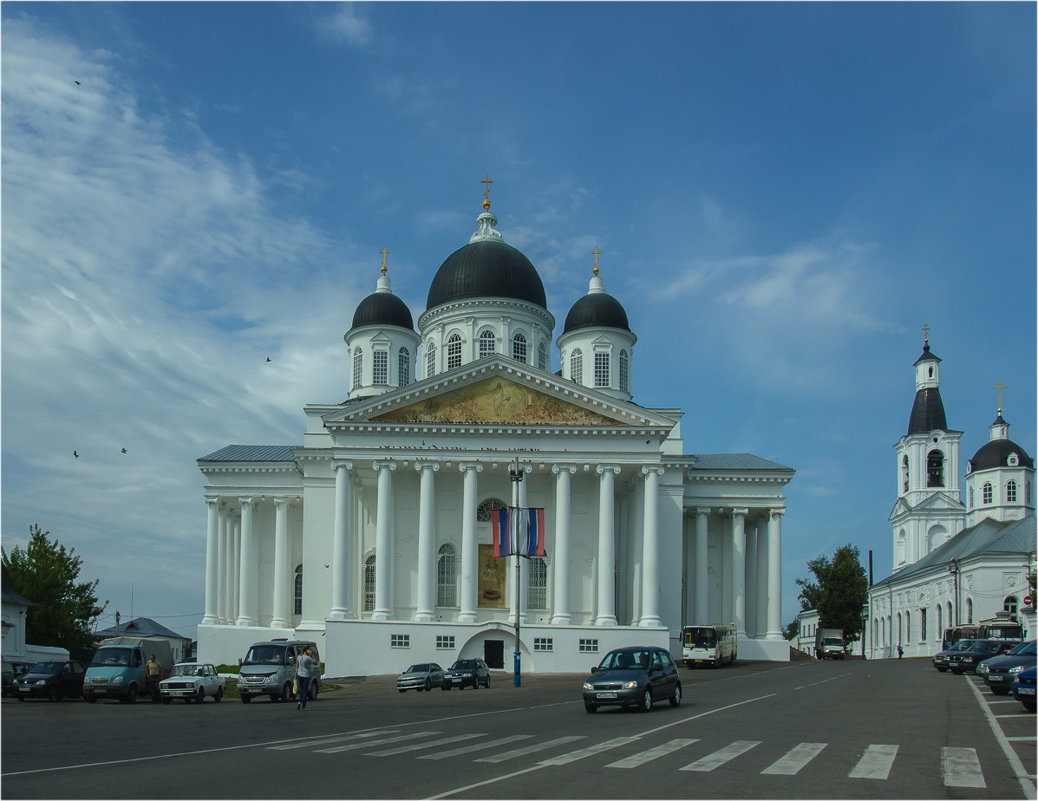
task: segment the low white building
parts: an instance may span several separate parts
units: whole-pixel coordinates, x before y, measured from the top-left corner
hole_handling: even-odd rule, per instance
[[[26,626],[28,609],[35,604],[15,590],[5,566],[0,565],[0,602],[0,632],[2,632],[2,656],[5,661],[17,661],[31,663],[54,660],[62,661],[70,659],[67,648],[34,645],[26,643]]]
[[[572,305],[556,343],[561,369],[551,371],[554,317],[548,310],[542,281],[526,256],[503,241],[486,195],[475,235],[443,262],[432,281],[416,332],[411,311],[391,290],[384,253],[375,292],[360,302],[345,340],[351,379],[347,401],[307,406],[302,442],[291,445],[230,445],[199,459],[208,507],[204,619],[198,629],[199,660],[233,664],[254,641],[280,637],[316,639],[330,675],[393,674],[412,662],[480,656],[495,668],[511,668],[517,618],[523,671],[582,671],[608,649],[633,643],[661,645],[680,657],[680,629],[685,623],[731,621],[738,627],[740,658],[788,660],[781,622],[781,518],[785,508],[783,489],[795,471],[751,454],[696,454],[686,449],[678,407],[648,408],[633,402],[634,337],[623,306],[605,291],[596,253],[588,293]],[[547,555],[526,560],[492,556],[491,512],[500,506],[544,508]],[[509,476],[518,464],[523,480]]]

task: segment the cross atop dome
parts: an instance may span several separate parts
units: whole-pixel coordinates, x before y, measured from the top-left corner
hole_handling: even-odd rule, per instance
[[[381,256],[380,272],[382,276],[386,276],[387,272],[387,261],[386,257],[391,252],[384,248],[379,251],[379,253]]]
[[[491,202],[489,199],[490,184],[494,181],[490,179],[488,174],[480,182],[484,184],[483,203],[482,205],[485,212],[490,210]]]

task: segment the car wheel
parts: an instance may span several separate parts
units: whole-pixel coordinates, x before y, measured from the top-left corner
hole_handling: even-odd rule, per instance
[[[126,696],[119,700],[125,703],[135,703],[138,693],[137,686],[132,683],[128,689]]]
[[[197,690],[196,700],[199,704],[203,703],[205,696],[205,691],[203,687],[199,687]]]
[[[224,692],[223,687],[218,687],[216,692],[213,697],[215,702],[219,703],[222,699]]]
[[[311,682],[308,691],[308,700],[312,702],[316,700],[319,690],[319,686],[316,682]]]
[[[989,687],[991,692],[996,695],[1006,695],[1010,692],[1008,688],[1001,688]]]
[[[251,701],[251,696],[245,695],[241,695],[240,699],[242,703],[250,703]]]
[[[444,683],[441,687],[442,692],[443,691],[449,691],[451,686],[446,683]]]
[[[680,705],[682,698],[682,688],[679,682],[675,687],[674,692],[670,700],[670,704],[672,707],[676,707]]]
[[[587,713],[593,713],[597,712],[598,706],[595,704],[588,701],[584,701],[584,706]]]
[[[488,674],[485,680],[484,688],[490,689],[491,681],[489,674]]]
[[[97,699],[95,696],[91,695],[87,696],[86,696],[85,700],[89,703],[96,703]]]
[[[653,699],[651,689],[646,688],[643,693],[639,707],[639,711],[644,712],[650,712],[653,706]]]
[[[52,686],[49,690],[48,695],[48,700],[51,702],[56,702],[61,700],[61,695],[57,688]]]
[[[18,695],[16,699],[20,702],[22,702],[26,700],[25,696],[21,695]]]
[[[426,691],[430,691],[432,686],[431,679],[427,678],[423,689]]]
[[[280,700],[284,702],[288,702],[292,700],[292,685],[290,682],[286,682],[283,687],[280,696]]]

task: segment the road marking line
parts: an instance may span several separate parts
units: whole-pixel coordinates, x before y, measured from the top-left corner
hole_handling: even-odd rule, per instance
[[[895,758],[899,749],[899,745],[869,745],[865,752],[855,767],[848,775],[849,778],[876,779],[887,780]]]
[[[800,743],[762,772],[762,774],[781,775],[795,775],[826,747],[827,743]]]
[[[476,762],[497,763],[538,752],[556,746],[582,739],[587,739],[583,734],[576,736],[566,736],[543,742],[537,743],[531,745],[475,760]]]
[[[941,747],[941,764],[944,785],[950,787],[960,787],[987,788],[977,753],[974,748],[958,747]]]
[[[355,734],[341,735],[303,742],[270,746],[268,746],[268,750],[286,750],[310,747],[318,745],[323,745],[332,743],[397,733],[397,730],[378,730],[376,731],[364,732]]]
[[[640,735],[622,737],[600,743],[539,762],[538,766],[563,765],[624,745],[640,740]]]
[[[739,740],[732,743],[714,752],[679,769],[683,771],[709,772],[747,752],[761,743],[761,741],[747,741]]]
[[[353,743],[346,745],[322,749],[317,749],[314,753],[323,753],[330,754],[370,747],[374,745],[385,744],[402,741],[419,737],[436,735],[440,732],[432,731],[425,732],[416,732],[384,738],[378,740]]]
[[[436,747],[440,745],[463,741],[485,736],[485,733],[468,733],[424,743],[413,744],[375,752],[367,752],[365,756],[372,756],[381,757],[388,756]]]
[[[1034,798],[1035,789],[1027,772],[1014,748],[1008,741],[1000,726],[996,722],[988,706],[984,702],[985,698],[975,684],[967,679],[970,687],[973,692],[978,703],[988,720],[989,726],[1000,746],[1016,777],[1025,798]]]
[[[696,738],[686,739],[679,738],[653,748],[606,765],[607,768],[634,768],[700,741]]]
[[[434,754],[422,755],[419,759],[442,759],[476,751],[534,737],[534,735],[513,735],[498,739],[445,751]]]
[[[1006,737],[1007,741],[1012,742],[1035,742],[1037,738],[1034,735],[1030,736]]]

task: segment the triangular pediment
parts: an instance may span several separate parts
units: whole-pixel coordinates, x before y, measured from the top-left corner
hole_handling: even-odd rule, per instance
[[[941,492],[935,492],[924,499],[914,506],[907,503],[904,498],[900,498],[896,501],[888,519],[892,521],[907,514],[912,513],[917,515],[921,513],[945,512],[960,513],[965,511],[962,503],[952,495]]]
[[[348,406],[324,417],[326,423],[360,423],[500,426],[505,425],[568,427],[673,427],[675,420],[647,409],[615,399],[608,395],[497,355],[466,366]]]

